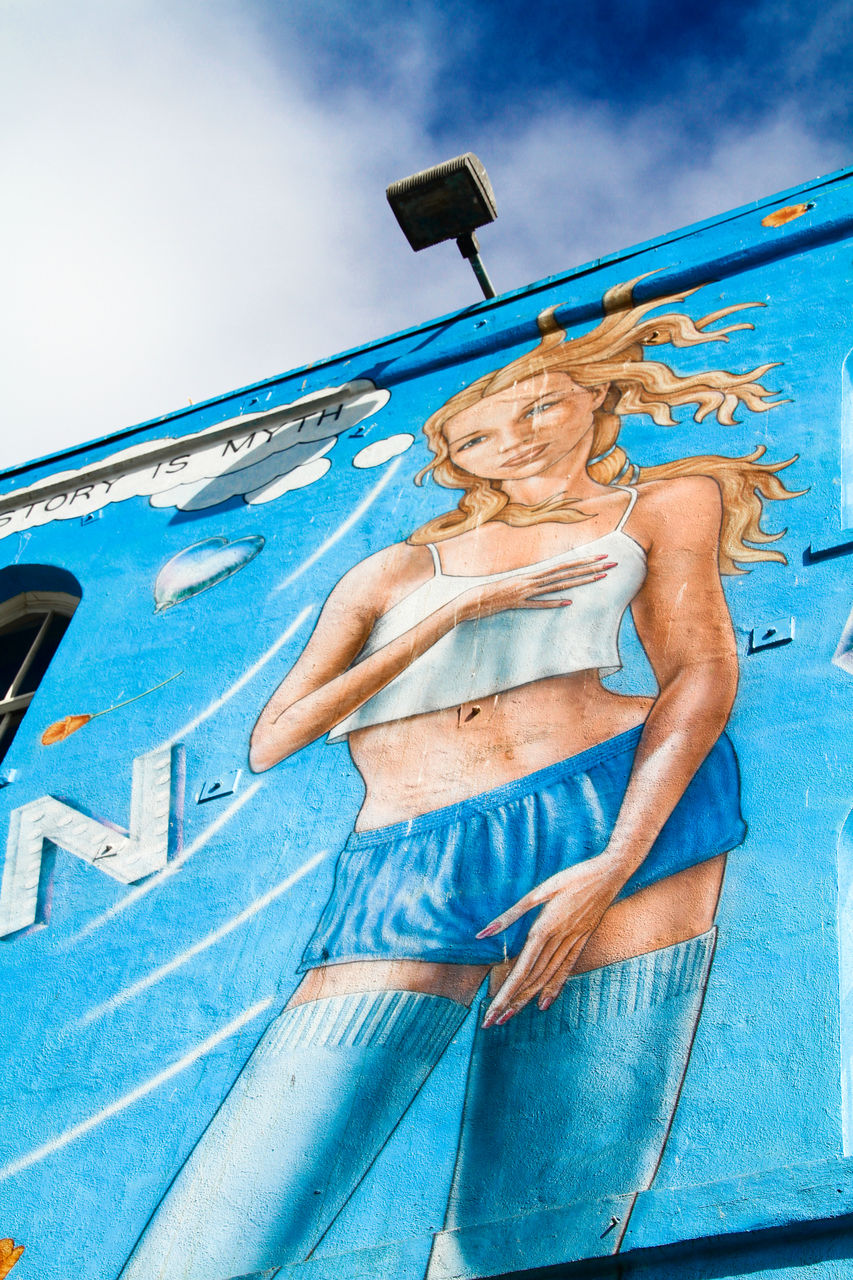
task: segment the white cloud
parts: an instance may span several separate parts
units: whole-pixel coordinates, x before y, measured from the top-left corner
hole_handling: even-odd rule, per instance
[[[415,437],[409,433],[399,433],[371,443],[357,452],[353,459],[353,466],[364,469],[376,467],[405,452],[414,444]]]
[[[7,284],[0,331],[6,373],[2,390],[5,465],[229,390],[415,321],[471,295],[467,282],[446,299],[434,284],[426,303],[407,296],[401,276],[412,258],[384,201],[384,187],[411,146],[408,124],[377,103],[353,102],[346,112],[309,94],[303,84],[312,74],[293,49],[289,73],[276,65],[237,3],[169,5],[165,0],[134,0],[112,8],[84,0],[79,5],[15,4],[4,13],[6,56],[0,64],[0,98],[17,131],[4,159],[6,195],[0,213],[4,242],[16,248],[6,259]]]
[[[274,44],[255,7],[240,0],[125,0],[112,7],[96,0],[5,0],[0,57],[0,110],[17,124],[3,160],[5,190],[0,219],[7,253],[0,337],[6,371],[1,391],[4,466],[103,434],[477,301],[477,285],[452,243],[413,256],[384,202],[386,182],[470,148],[481,154],[496,187],[501,218],[481,235],[484,259],[499,289],[509,289],[827,171],[845,160],[838,147],[806,129],[792,104],[743,126],[705,111],[705,132],[698,142],[675,90],[666,105],[632,114],[560,95],[497,105],[492,124],[473,132],[464,119],[437,144],[429,134],[451,36],[433,5],[387,22],[379,34],[385,77],[379,81],[350,67],[340,83],[288,26],[287,5],[277,9],[278,38]],[[347,5],[330,4],[328,25],[342,21]]]
[[[749,126],[723,119],[700,147],[680,118],[677,100],[669,111],[661,108],[626,118],[603,106],[543,103],[516,132],[496,134],[489,144],[489,173],[501,198],[501,218],[481,238],[485,257],[502,287],[511,287],[631,246],[827,173],[846,162],[842,147],[817,137],[800,122],[793,111],[776,113]],[[495,249],[487,250],[486,235],[493,236]]]

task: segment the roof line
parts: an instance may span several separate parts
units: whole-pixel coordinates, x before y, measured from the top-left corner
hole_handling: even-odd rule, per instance
[[[222,393],[188,407],[166,413],[135,425],[7,469],[0,469],[0,478],[6,479],[25,474],[46,464],[73,458],[91,449],[129,439],[155,427],[174,422],[253,392],[266,390],[354,357],[383,349],[405,338],[435,331],[462,317],[494,311],[516,298],[532,295],[587,276],[603,268],[679,242],[706,230],[723,225],[797,195],[804,195],[837,184],[853,176],[853,166],[848,166],[828,175],[814,179],[723,213],[590,261],[568,270],[446,314],[260,381]],[[760,254],[761,261],[790,251],[786,248],[781,252]],[[740,264],[754,256],[747,251],[741,253]],[[808,228],[813,238],[820,239],[819,228]],[[496,346],[494,334],[485,345],[488,350]],[[510,342],[517,326],[513,326],[506,334]],[[573,320],[583,318],[588,306],[578,315],[572,314]],[[779,245],[790,243],[787,236]],[[432,359],[430,365],[445,361]],[[477,354],[472,350],[465,359]]]

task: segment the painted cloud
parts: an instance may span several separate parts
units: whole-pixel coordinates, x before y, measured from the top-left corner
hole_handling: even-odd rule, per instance
[[[0,537],[61,519],[79,518],[109,504],[140,496],[148,496],[152,505],[191,511],[206,509],[238,496],[251,503],[262,503],[322,478],[331,465],[326,457],[340,436],[383,409],[391,394],[363,378],[337,387],[327,388],[275,408],[229,419],[183,437],[144,441],[79,470],[56,473],[14,494],[0,498]]]

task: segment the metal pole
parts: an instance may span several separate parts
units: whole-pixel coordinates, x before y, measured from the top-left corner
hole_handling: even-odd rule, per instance
[[[468,232],[458,236],[456,242],[462,256],[469,261],[486,300],[496,297],[496,292],[479,254],[479,245],[475,234]]]

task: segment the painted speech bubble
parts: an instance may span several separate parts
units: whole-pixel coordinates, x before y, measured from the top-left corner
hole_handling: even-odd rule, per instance
[[[255,491],[245,495],[245,502],[250,505],[260,505],[271,501],[287,493],[307,486],[314,483],[325,475],[331,467],[329,458],[321,457],[297,467],[283,476]]]
[[[151,505],[157,507],[174,507],[187,511],[198,511],[206,509],[238,496],[246,498],[247,494],[270,485],[294,471],[321,458],[335,446],[337,436],[317,441],[301,441],[264,454],[264,448],[256,448],[250,457],[263,454],[257,460],[229,471],[220,476],[178,485],[166,492],[149,498]],[[274,439],[264,447],[271,449]]]
[[[158,572],[154,585],[155,613],[161,613],[215,585],[240,570],[258,555],[263,548],[265,540],[261,535],[249,535],[231,542],[223,536],[210,537],[186,548],[167,561]]]
[[[391,392],[377,387],[370,379],[356,379],[336,387],[325,387],[273,408],[237,415],[182,436],[147,439],[76,470],[52,473],[10,494],[0,495],[0,538],[58,520],[76,519],[125,500],[146,495],[153,507],[200,511],[233,499],[264,493],[263,501],[318,480],[330,469],[319,462],[341,436],[379,413],[389,401]],[[298,472],[295,483],[274,488],[286,476]],[[205,418],[213,411],[209,406],[203,410]]]

